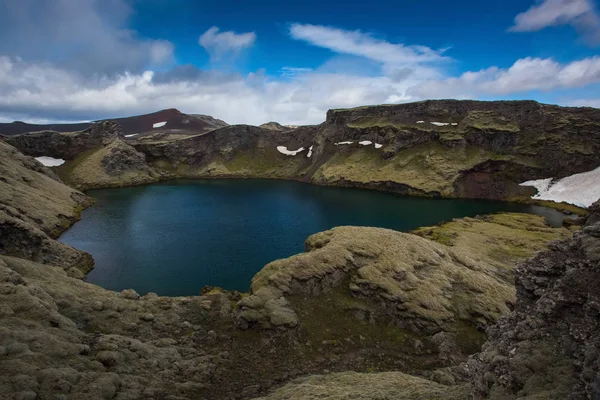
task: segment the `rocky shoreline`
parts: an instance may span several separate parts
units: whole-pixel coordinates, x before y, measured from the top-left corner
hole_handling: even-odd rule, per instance
[[[343,398],[353,395],[363,399],[520,398],[593,398],[600,395],[597,323],[600,286],[600,206],[597,202],[577,223],[586,226],[574,233],[576,227],[549,228],[537,215],[506,214],[462,219],[406,234],[378,228],[340,227],[308,237],[304,253],[268,264],[254,277],[250,294],[207,287],[200,296],[169,298],[126,290],[117,294],[81,280],[91,266],[91,256],[54,240],[91,202],[84,194],[63,184],[54,172],[25,155],[64,158],[68,161],[56,170],[64,182],[81,189],[134,185],[181,177],[256,177],[306,180],[318,184],[372,185],[371,174],[392,177],[382,187],[410,194],[526,200],[529,188],[515,188],[519,181],[559,173],[573,173],[598,166],[598,110],[563,109],[531,102],[465,102],[441,101],[330,112],[324,125],[281,131],[242,126],[230,126],[180,140],[152,142],[125,139],[119,125],[106,121],[77,133],[48,132],[13,136],[0,143],[0,397],[11,399],[246,399],[261,396],[265,399]],[[285,145],[289,149],[311,146],[312,155],[285,156],[276,147]],[[447,123],[420,128],[419,120]],[[546,142],[548,151],[530,152]],[[408,160],[422,169],[412,171]],[[435,170],[419,177],[432,164]],[[518,136],[527,131],[537,138]],[[352,140],[355,145],[334,144]],[[368,148],[357,141],[371,141]]]

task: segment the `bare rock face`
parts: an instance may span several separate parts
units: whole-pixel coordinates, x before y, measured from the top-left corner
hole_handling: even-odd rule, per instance
[[[540,398],[596,399],[600,397],[600,226],[596,215],[591,215],[589,224],[575,234],[572,240],[552,243],[550,250],[520,264],[517,270],[517,301],[515,310],[488,331],[489,338],[481,353],[469,362],[469,366],[475,373],[475,387],[478,398],[521,398],[529,396]]]

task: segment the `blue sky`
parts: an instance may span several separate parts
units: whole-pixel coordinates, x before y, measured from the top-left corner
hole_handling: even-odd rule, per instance
[[[529,99],[566,105],[600,106],[600,21],[597,0],[411,1],[297,1],[87,0],[0,0],[0,120],[58,121],[87,120],[149,112],[174,106],[185,112],[209,114],[232,123],[260,123],[272,120],[290,124],[321,123],[328,108],[412,101],[430,98]]]

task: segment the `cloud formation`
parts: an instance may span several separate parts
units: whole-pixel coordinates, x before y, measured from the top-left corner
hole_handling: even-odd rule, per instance
[[[595,44],[600,43],[600,17],[593,3],[593,0],[543,0],[542,2],[519,14],[515,18],[515,25],[508,29],[509,31],[518,32],[528,32],[537,31],[550,26],[570,25],[576,28],[590,43]]]
[[[244,49],[246,49],[253,46],[256,40],[256,34],[252,32],[243,33],[239,34],[232,31],[228,31],[220,32],[219,27],[213,26],[199,37],[199,43],[209,54],[213,60],[219,60],[227,55],[235,55]]]
[[[600,57],[592,57],[565,64],[561,64],[551,59],[527,58],[516,61],[509,69],[492,67],[479,71],[467,72],[456,78],[438,79],[419,79],[388,76],[367,76],[309,71],[294,75],[285,80],[269,78],[260,72],[243,75],[201,70],[190,65],[163,72],[126,73],[110,78],[86,79],[75,73],[45,63],[32,63],[10,57],[0,57],[0,119],[33,119],[75,120],[98,119],[138,114],[174,107],[184,112],[209,114],[231,123],[260,124],[271,119],[287,124],[313,124],[323,122],[327,109],[372,104],[405,102],[431,98],[475,98],[488,95],[496,96],[532,90],[547,90],[576,87],[600,81]]]
[[[566,64],[561,64],[551,59],[532,58],[530,57],[518,60],[508,69],[493,67],[474,72],[465,72],[461,76],[440,80],[425,82],[410,89],[408,93],[410,96],[426,98],[454,97],[461,98],[471,98],[486,95],[503,95],[533,91],[547,91],[556,89],[581,87],[596,82],[600,81],[600,57],[596,56],[576,61]]]
[[[127,27],[132,10],[127,0],[0,0],[0,39],[0,55],[17,57],[32,62],[48,62],[77,72],[84,75],[123,73],[125,71],[138,72],[147,68],[167,65],[173,61],[173,45],[167,41],[142,38]]]
[[[290,36],[297,40],[302,40],[316,46],[328,49],[338,53],[364,57],[384,64],[399,65],[423,63],[444,61],[450,59],[442,55],[445,50],[434,50],[426,46],[397,44],[378,39],[358,30],[352,31],[317,25],[295,23],[290,26]]]

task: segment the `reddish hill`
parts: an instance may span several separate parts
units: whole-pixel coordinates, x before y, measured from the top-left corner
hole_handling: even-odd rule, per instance
[[[120,124],[125,135],[138,134],[150,132],[167,132],[187,134],[194,134],[207,132],[221,127],[228,126],[224,121],[208,116],[196,114],[185,114],[175,109],[168,109],[159,111],[154,113],[129,117],[110,119]],[[16,121],[12,123],[0,123],[0,133],[9,136],[24,133],[49,130],[61,132],[71,132],[84,130],[89,127],[91,123],[59,124],[54,124],[40,125]],[[154,124],[159,124],[164,123],[164,125],[154,128]]]

